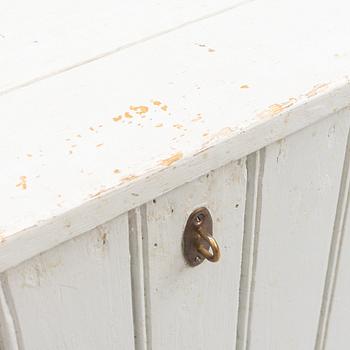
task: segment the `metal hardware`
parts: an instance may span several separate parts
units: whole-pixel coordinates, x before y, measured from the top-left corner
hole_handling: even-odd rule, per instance
[[[199,265],[206,259],[211,262],[217,262],[220,257],[220,251],[217,241],[212,237],[213,227],[212,218],[207,208],[202,207],[197,209],[189,216],[185,229],[183,237],[183,250],[184,256],[188,264],[193,267]]]

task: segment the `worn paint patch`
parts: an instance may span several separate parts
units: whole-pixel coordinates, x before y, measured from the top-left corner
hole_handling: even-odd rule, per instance
[[[214,141],[214,142],[232,135],[232,133],[236,132],[237,130],[236,128],[226,127],[219,130],[219,131],[213,134],[212,134],[208,137],[205,138],[207,139],[203,144],[203,146],[206,150],[208,145],[209,144]],[[202,135],[204,136],[208,136],[210,134],[206,133]],[[200,152],[204,149],[203,148],[197,153],[196,154],[202,153]]]
[[[155,106],[160,107],[161,110],[165,112],[169,111],[168,110],[168,106],[167,105],[162,103],[161,101],[157,100],[151,100],[151,103]]]
[[[120,116],[119,114],[118,116],[113,118],[113,121],[116,122],[120,121],[122,118],[121,114]]]
[[[130,119],[134,117],[129,113],[129,112],[125,112],[124,115],[124,117]]]
[[[103,143],[99,143],[101,144],[97,144],[96,147],[98,148],[104,145]]]
[[[201,114],[197,114],[197,116],[192,119],[192,122],[195,122],[201,120],[202,118]]]
[[[158,123],[160,124],[156,124],[155,127],[158,128],[163,127],[163,123]]]
[[[26,190],[27,188],[27,177],[25,176],[20,176],[20,181],[17,185],[16,183],[16,187],[18,187],[22,189],[22,190]]]
[[[317,95],[318,94],[323,92],[327,90],[329,85],[328,83],[323,83],[325,84],[318,84],[313,87],[310,91],[305,94],[309,98]]]
[[[144,114],[148,112],[149,108],[146,106],[140,105],[142,106],[130,106],[130,110],[134,111],[138,114],[140,115]]]
[[[173,127],[178,129],[182,129],[183,127],[183,125],[181,124],[173,124]]]
[[[169,166],[181,159],[183,158],[183,153],[181,152],[177,152],[177,153],[168,158],[164,159],[160,161],[161,165],[165,166]]]
[[[248,89],[249,87],[249,85],[245,84],[244,84],[240,86],[240,89]]]
[[[89,197],[92,198],[98,197],[102,194],[110,190],[112,188],[103,188],[99,190],[99,191],[95,193],[90,195]]]
[[[112,172],[115,174],[119,174],[121,172],[120,169],[116,169]]]
[[[261,118],[269,117],[274,116],[282,112],[286,109],[290,107],[297,102],[297,99],[295,98],[288,98],[290,99],[286,101],[281,103],[277,103],[270,106],[267,109],[257,115]]]
[[[133,175],[129,175],[127,176],[122,178],[121,181],[123,183],[132,181],[138,178],[140,176]]]
[[[152,104],[156,106],[159,106],[163,103],[161,101],[157,100],[151,100]]]

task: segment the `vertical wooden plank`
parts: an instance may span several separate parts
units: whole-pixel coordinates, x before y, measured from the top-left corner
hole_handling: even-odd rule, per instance
[[[150,348],[154,350],[203,349],[233,349],[235,345],[241,253],[243,229],[246,183],[246,175],[245,160],[228,164],[147,204],[147,219],[148,274],[149,278],[148,294],[149,304],[148,310],[149,316]],[[211,211],[214,223],[214,235],[222,250],[221,260],[216,263],[205,262],[197,267],[189,267],[184,260],[181,247],[183,231],[188,217],[193,210],[204,205]]]
[[[324,294],[323,306],[319,324],[319,332],[315,350],[332,350],[345,349],[349,348],[350,340],[349,328],[350,322],[350,255],[350,193],[350,134],[349,132],[347,152],[345,159],[343,173],[342,184],[340,192],[337,212],[337,216],[335,221],[332,245],[330,255]]]
[[[348,111],[344,111],[266,148],[266,158],[262,185],[259,239],[259,246],[256,258],[256,271],[254,283],[254,295],[251,307],[250,336],[245,349],[264,350],[280,349],[289,350],[308,350],[314,347],[317,331],[318,319],[322,301],[323,284],[326,276],[327,262],[335,217],[349,124]]]
[[[128,235],[128,218],[126,214],[87,233],[61,245],[12,269],[7,272],[7,284],[12,297],[24,350],[53,349],[91,350],[100,349],[134,349],[131,295],[130,265]]]
[[[251,309],[253,303],[254,289],[254,281],[256,269],[256,259],[258,247],[258,234],[260,227],[261,199],[262,183],[265,159],[265,148],[252,154],[247,157],[247,188],[244,223],[244,233],[242,253],[241,275],[240,284],[237,335],[236,350],[246,349],[249,338],[249,332]]]

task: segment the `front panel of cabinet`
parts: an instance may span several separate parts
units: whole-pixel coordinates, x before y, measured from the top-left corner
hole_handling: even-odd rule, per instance
[[[242,159],[228,164],[177,188],[97,228],[15,267],[2,274],[0,295],[1,347],[5,350],[93,350],[97,349],[176,350],[180,349],[265,350],[342,349],[348,345],[347,326],[349,317],[347,297],[350,287],[347,271],[349,239],[348,198],[349,186],[349,112],[345,110]],[[201,207],[208,208],[213,220],[213,235],[221,250],[221,259],[215,263],[205,261],[197,267],[190,267],[183,257],[182,242],[187,219],[194,210]]]

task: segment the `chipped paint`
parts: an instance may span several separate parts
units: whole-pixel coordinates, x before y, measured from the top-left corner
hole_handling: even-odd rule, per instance
[[[183,127],[183,125],[181,124],[173,124],[173,127],[178,129],[182,129]]]
[[[238,130],[236,128],[226,127],[219,130],[219,131],[211,135],[210,136],[203,144],[204,147],[207,148],[207,145],[211,143],[212,141],[216,141],[219,140],[224,137],[224,138],[233,135],[231,134]],[[202,151],[198,152],[201,153],[201,152]]]
[[[181,159],[183,158],[183,154],[182,152],[178,152],[176,153],[170,157],[162,160],[160,161],[161,165],[165,166],[169,166]]]
[[[240,86],[240,89],[248,89],[249,87],[249,85],[245,84],[244,84]]]
[[[115,174],[119,174],[121,172],[120,169],[116,169],[112,172]]]
[[[124,115],[124,117],[130,119],[134,117],[129,113],[129,112],[125,112]]]
[[[133,175],[129,175],[127,176],[122,178],[121,181],[123,183],[132,181],[138,178],[140,176]]]
[[[25,176],[20,176],[20,182],[15,186],[21,188],[22,190],[26,190],[27,188],[27,177]]]
[[[103,143],[99,143],[101,144],[97,144],[96,147],[98,148],[104,145]]]
[[[198,115],[191,120],[193,122],[195,122],[201,120],[202,118],[201,114],[196,114]]]
[[[155,127],[158,128],[163,127],[163,123],[158,123],[160,124],[156,124]]]
[[[148,112],[149,108],[146,106],[140,105],[142,106],[130,106],[130,110],[137,112],[135,113],[141,115],[142,115]]]
[[[116,116],[118,117],[113,117],[113,121],[116,122],[120,121],[122,118],[122,116],[120,115]]]
[[[328,83],[323,83],[325,84],[318,84],[313,87],[310,91],[305,94],[308,98],[315,96],[318,94],[323,92],[327,90],[329,85]]]
[[[91,198],[95,198],[100,196],[102,194],[110,190],[112,188],[102,188],[102,189],[95,193],[90,195],[89,197]]]
[[[154,104],[152,105],[159,106],[162,104],[159,100],[152,100],[150,101]]]
[[[295,98],[288,98],[290,99],[286,101],[281,103],[277,103],[270,106],[265,110],[264,111],[259,113],[258,116],[261,118],[269,117],[274,116],[280,113],[286,109],[290,107],[297,102],[297,99]]]
[[[292,106],[298,101],[297,98],[292,97],[294,98],[290,98],[286,101],[281,103],[277,103],[270,106],[265,110],[257,114],[261,118],[272,117],[279,114],[285,110]],[[309,98],[313,97],[320,93],[324,92],[328,89],[329,85],[329,83],[321,83],[323,84],[318,84],[314,85],[312,89],[303,95],[300,96],[300,98],[306,97]],[[289,121],[285,118],[284,122],[286,123]]]

